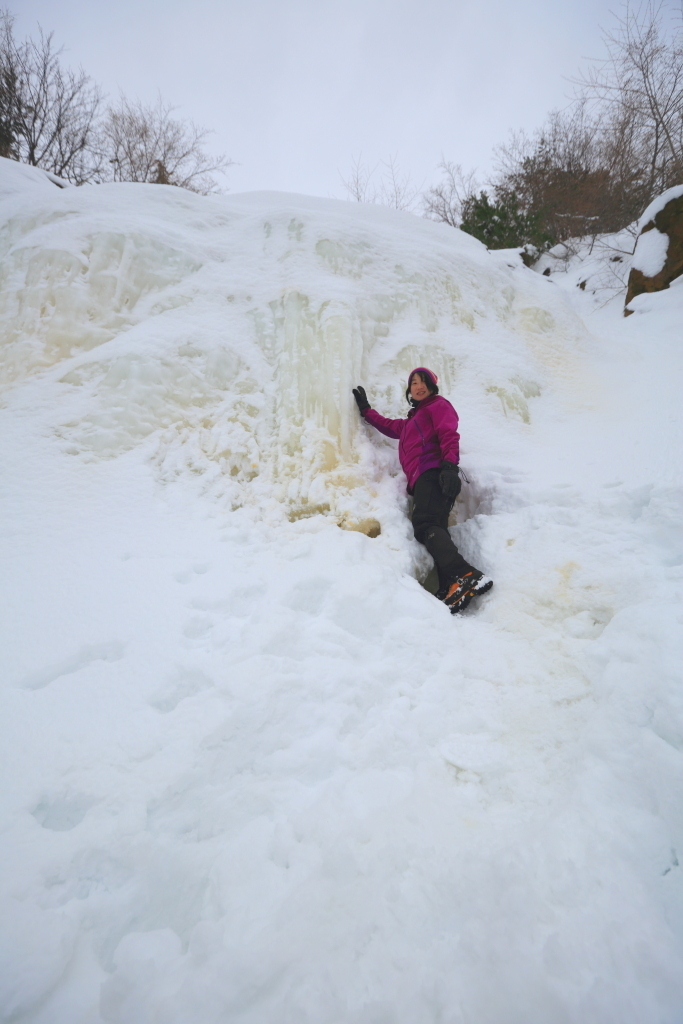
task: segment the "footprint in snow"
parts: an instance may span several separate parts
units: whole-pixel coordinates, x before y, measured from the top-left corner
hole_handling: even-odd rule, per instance
[[[176,582],[183,584],[190,582],[197,575],[203,575],[208,571],[210,567],[208,563],[196,563],[189,569],[180,571],[174,574],[174,578]]]
[[[83,819],[90,808],[97,802],[93,799],[81,794],[59,797],[55,799],[44,798],[35,808],[32,813],[37,822],[44,828],[55,831],[69,831],[76,827]]]
[[[200,670],[180,668],[174,677],[170,678],[166,687],[158,692],[150,701],[151,706],[163,714],[173,711],[181,701],[200,692],[210,688],[214,685],[213,681]]]
[[[19,687],[30,690],[37,690],[45,687],[59,678],[76,673],[97,661],[107,661],[111,662],[120,660],[124,654],[124,645],[117,641],[111,641],[95,644],[85,645],[76,653],[60,662],[26,675],[20,683]]]

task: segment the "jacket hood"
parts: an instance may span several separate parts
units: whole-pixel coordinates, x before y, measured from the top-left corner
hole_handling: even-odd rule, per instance
[[[432,371],[425,367],[417,367],[411,371],[408,377],[407,385],[409,389],[413,373],[419,372],[426,375],[433,386],[438,386],[438,376]]]

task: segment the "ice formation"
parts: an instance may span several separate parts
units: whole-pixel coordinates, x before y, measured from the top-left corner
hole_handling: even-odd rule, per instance
[[[14,1024],[591,1024],[678,1024],[683,1000],[682,771],[680,330],[683,282],[638,300],[637,314],[623,321],[620,302],[578,287],[588,261],[550,279],[454,230],[387,210],[275,193],[205,198],[164,186],[120,185],[60,189],[36,170],[0,160],[0,317],[3,381],[0,411],[2,623],[3,800],[0,804],[0,1018]],[[479,609],[455,620],[422,586],[430,561],[411,535],[395,446],[360,423],[349,389],[362,382],[380,412],[402,414],[406,371],[423,361],[435,369],[460,415],[465,484],[452,532],[465,553],[496,580]]]
[[[70,454],[111,458],[153,438],[155,462],[167,479],[188,466],[208,479],[235,505],[246,501],[281,509],[283,501],[294,516],[318,509],[350,522],[372,501],[373,474],[359,471],[360,463],[374,457],[348,396],[354,383],[364,381],[385,413],[400,415],[405,411],[404,379],[418,360],[433,364],[449,394],[457,384],[460,401],[489,409],[496,394],[503,412],[529,422],[529,398],[564,377],[583,328],[548,284],[491,255],[473,238],[380,209],[357,209],[346,204],[269,194],[205,200],[184,192],[132,185],[32,193],[22,203],[13,198],[2,241],[3,372],[6,386],[53,366],[57,400],[64,416],[53,428]],[[374,478],[387,467],[381,460]]]

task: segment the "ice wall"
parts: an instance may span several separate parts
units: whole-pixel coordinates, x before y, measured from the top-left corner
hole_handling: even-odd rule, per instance
[[[228,505],[252,503],[273,514],[286,508],[291,518],[320,511],[352,524],[371,514],[376,483],[398,468],[392,444],[375,435],[371,445],[351,398],[352,385],[363,381],[380,412],[405,416],[405,377],[414,364],[429,364],[440,376],[443,391],[470,420],[470,427],[497,449],[496,427],[509,434],[509,421],[528,426],[535,399],[549,389],[576,389],[578,369],[570,354],[580,346],[583,329],[553,285],[506,256],[492,254],[468,235],[394,211],[274,193],[204,198],[170,187],[122,184],[62,190],[4,160],[0,170],[7,184],[0,208],[2,380],[5,389],[34,374],[49,375],[54,401],[49,428],[67,453],[81,459],[112,458],[143,444],[166,482],[190,473]]]

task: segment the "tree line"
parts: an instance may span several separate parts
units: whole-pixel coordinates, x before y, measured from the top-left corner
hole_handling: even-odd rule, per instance
[[[205,144],[210,132],[187,119],[174,118],[174,109],[159,97],[153,105],[120,96],[116,103],[107,103],[100,87],[82,70],[74,71],[62,65],[62,49],[55,49],[52,35],[39,30],[39,38],[20,41],[15,37],[13,15],[7,10],[0,10],[0,155],[36,166],[75,185],[108,182],[147,182],[177,185],[205,195],[221,190],[215,174],[224,172],[232,162],[224,154],[214,158],[206,153]]]
[[[507,143],[496,148],[494,178],[482,188],[473,172],[465,173],[459,164],[445,160],[440,164],[441,180],[423,192],[414,188],[392,160],[371,168],[357,160],[343,183],[350,197],[362,202],[377,202],[422,213],[427,217],[465,230],[492,248],[525,248],[528,263],[546,249],[569,240],[615,233],[633,225],[650,201],[671,186],[683,183],[683,25],[679,24],[668,34],[665,29],[666,6],[657,0],[650,0],[635,7],[627,3],[621,16],[615,16],[613,28],[603,33],[607,57],[591,64],[574,80],[575,96],[565,109],[551,112],[535,133],[513,132]]]
[[[491,248],[523,248],[528,262],[558,242],[615,233],[633,224],[653,197],[683,180],[683,23],[666,32],[664,0],[644,0],[634,7],[628,2],[604,36],[606,58],[592,63],[573,80],[575,96],[565,109],[551,112],[535,133],[513,132],[507,143],[496,148],[493,179],[483,185],[456,162],[442,160],[440,181],[425,190],[415,186],[393,158],[371,167],[358,158],[342,182],[350,199],[411,210],[471,233]],[[65,68],[51,35],[40,31],[38,39],[16,40],[11,12],[0,9],[0,154],[41,168],[76,185],[101,182],[128,181],[178,185],[204,195],[221,190],[216,177],[233,163],[225,156],[211,157],[205,149],[209,131],[174,115],[174,109],[159,97],[153,105],[120,96],[115,103],[107,103],[100,88],[84,71]]]

